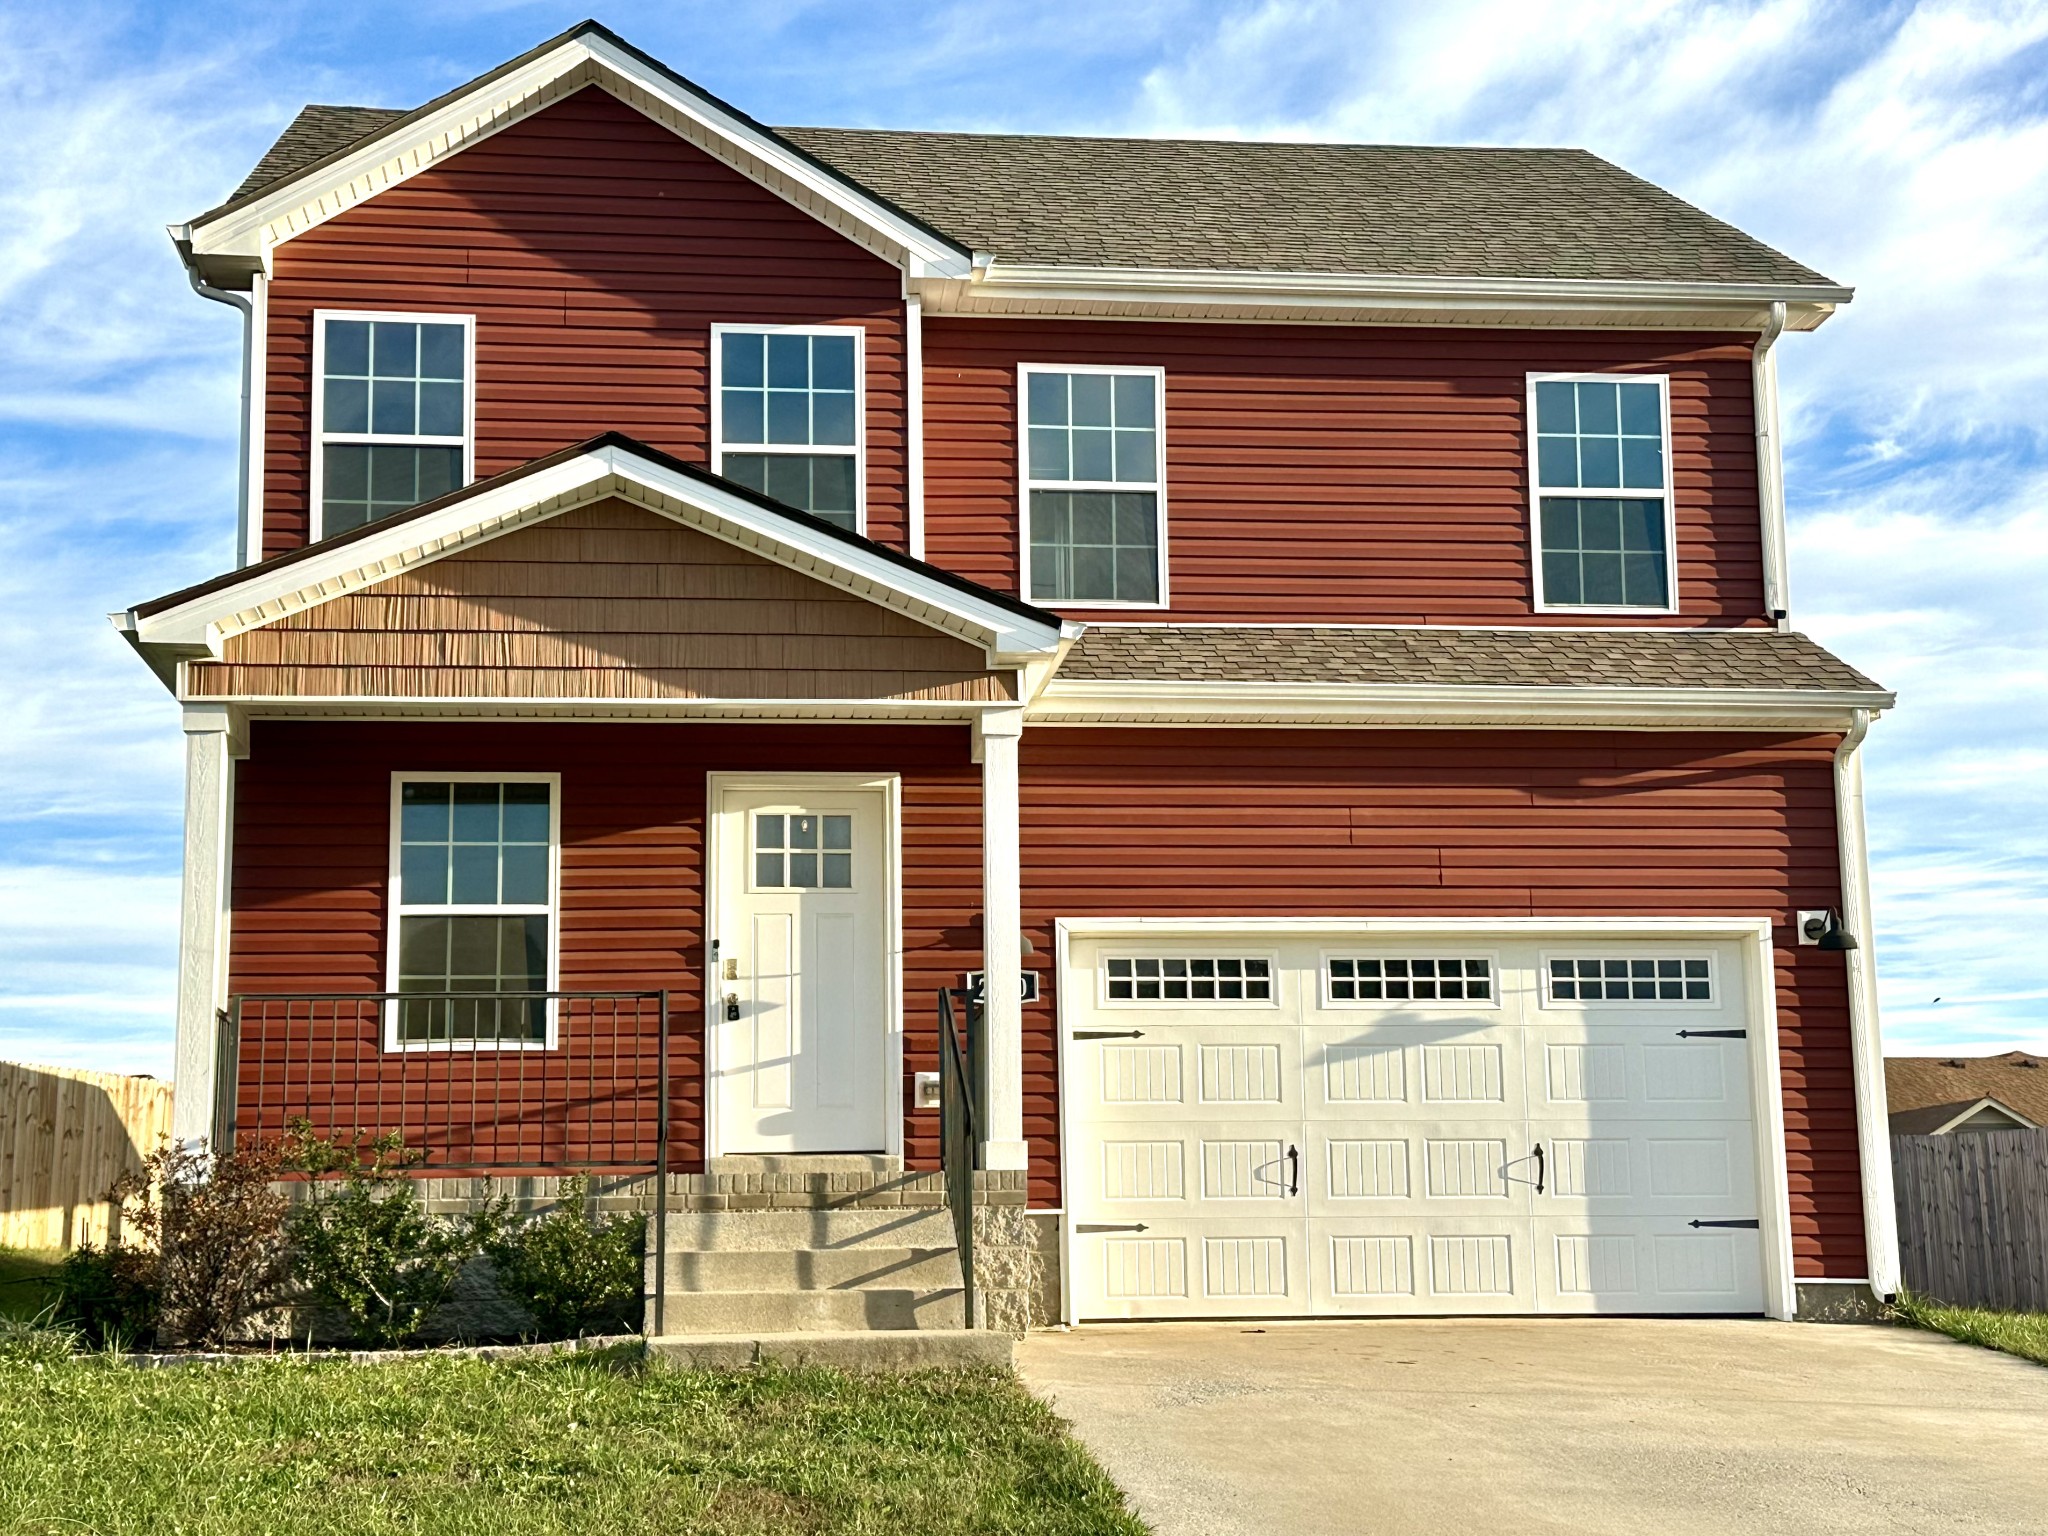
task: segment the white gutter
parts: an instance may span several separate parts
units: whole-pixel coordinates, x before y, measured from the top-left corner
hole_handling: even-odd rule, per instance
[[[236,556],[237,566],[247,564],[250,545],[253,362],[255,341],[255,309],[251,297],[215,287],[204,280],[193,260],[189,241],[181,237],[181,227],[170,227],[193,290],[202,297],[231,306],[241,313],[243,320],[241,377]]]
[[[1868,1278],[1872,1291],[1881,1302],[1889,1302],[1900,1290],[1901,1278],[1883,1055],[1875,981],[1874,936],[1869,903],[1869,876],[1861,750],[1872,717],[1868,710],[1858,710],[1834,757],[1834,777],[1841,873],[1841,925],[1857,945],[1845,953]]]
[[[1786,307],[1782,300],[1770,304],[1769,318],[1752,352],[1752,374],[1758,483],[1761,519],[1762,561],[1766,612],[1780,630],[1790,629],[1786,521],[1775,346],[1785,327]]]
[[[907,450],[906,455],[907,542],[909,555],[919,560],[925,559],[925,446],[924,375],[922,353],[922,297],[905,282],[905,328],[903,354],[905,381]]]

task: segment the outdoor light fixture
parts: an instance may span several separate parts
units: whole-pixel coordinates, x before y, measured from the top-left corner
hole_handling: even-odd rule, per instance
[[[1810,909],[1798,911],[1796,927],[1798,943],[1802,946],[1814,946],[1827,951],[1848,951],[1858,948],[1856,939],[1841,924],[1838,913],[1833,909]]]

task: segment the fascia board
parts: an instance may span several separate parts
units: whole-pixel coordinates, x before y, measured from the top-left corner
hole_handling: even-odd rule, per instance
[[[903,253],[911,275],[964,277],[971,271],[971,255],[853,189],[705,98],[684,89],[600,37],[574,38],[513,72],[497,77],[394,138],[376,138],[355,153],[319,169],[316,180],[297,176],[262,198],[213,220],[173,227],[173,235],[189,241],[195,256],[236,255],[251,258],[436,163],[446,155],[522,116],[549,88],[563,82],[611,84],[591,71],[602,71],[728,143],[794,188],[832,207]]]
[[[1360,722],[1537,725],[1572,723],[1657,726],[1738,723],[1836,728],[1855,710],[1891,708],[1894,694],[1844,690],[1671,688],[1606,686],[1391,685],[1080,681],[1054,678],[1029,710],[1033,721],[1106,719],[1196,721],[1356,720]]]
[[[485,538],[497,536],[602,496],[619,495],[634,501],[633,489],[658,500],[653,509],[723,540],[943,628],[964,631],[996,655],[1043,655],[1059,647],[1060,631],[1013,613],[771,513],[742,498],[662,468],[616,446],[604,446],[419,518],[395,523],[387,531],[270,571],[255,569],[247,579],[165,611],[129,620],[136,639],[143,644],[199,647],[216,656],[225,636],[362,587]]]

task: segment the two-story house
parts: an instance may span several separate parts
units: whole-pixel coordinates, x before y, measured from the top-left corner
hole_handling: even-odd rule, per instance
[[[1055,1232],[1066,1318],[1580,1311],[1820,1315],[1897,1288],[1857,753],[1888,694],[1791,627],[1775,380],[1776,347],[1824,322],[1851,290],[1583,151],[1118,140],[763,126],[590,22],[413,111],[308,106],[229,200],[172,231],[195,288],[247,316],[245,492],[238,568],[115,617],[182,707],[189,766],[177,1073],[180,1134],[275,1133],[289,1114],[386,1129],[477,1169],[596,1164],[658,1123],[670,1170],[936,1166],[940,991],[994,976],[972,1048],[987,1079],[980,1154]]]

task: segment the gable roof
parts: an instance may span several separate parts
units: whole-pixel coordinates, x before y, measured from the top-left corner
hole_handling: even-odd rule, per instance
[[[1888,1117],[1889,1130],[1892,1135],[1942,1135],[1951,1133],[1987,1110],[2014,1123],[2003,1129],[2035,1129],[2038,1124],[2011,1106],[1989,1096],[1955,1103],[1932,1105],[1916,1109],[1892,1111]]]
[[[1885,1067],[1888,1108],[1894,1114],[1937,1106],[1959,1105],[1990,1097],[2037,1125],[2048,1125],[2048,1058],[2016,1050],[1995,1056],[1971,1058],[1938,1058],[1886,1057]]]
[[[309,105],[284,132],[229,200],[185,226],[197,232],[390,141],[568,47],[595,48],[610,70],[657,78],[772,155],[801,158],[853,200],[913,225],[964,258],[959,266],[920,274],[964,279],[971,251],[977,277],[1046,268],[1064,271],[1219,275],[1598,284],[1668,284],[1765,290],[1825,306],[1850,296],[1821,273],[1584,150],[1134,139],[802,127],[769,129],[689,82],[596,23],[588,22],[417,110]]]
[[[1052,655],[1078,631],[1056,615],[792,508],[616,432],[601,435],[384,519],[146,602],[115,616],[116,622],[159,670],[180,656],[218,655],[224,638],[376,583],[395,573],[610,495],[632,500],[796,569],[895,608],[926,624],[972,639],[1009,664]]]

